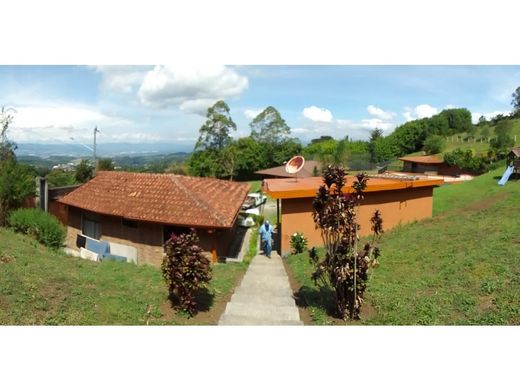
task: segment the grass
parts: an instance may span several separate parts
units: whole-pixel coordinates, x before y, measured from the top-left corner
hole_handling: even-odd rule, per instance
[[[516,210],[520,201],[520,181],[509,181],[504,188],[497,185],[497,177],[502,174],[503,169],[499,169],[465,183],[440,187],[435,191],[434,200],[435,216],[431,219],[403,226],[386,233],[380,245],[382,252],[379,268],[373,270],[368,285],[364,310],[358,324],[412,325],[520,324],[520,223]],[[330,314],[333,306],[329,291],[317,289],[310,280],[311,268],[306,254],[288,257],[288,263],[295,277],[301,285],[300,294],[306,301],[308,311],[316,324],[337,323]]]
[[[96,263],[67,256],[59,252],[48,249],[29,237],[18,234],[6,229],[0,229],[0,261],[0,290],[0,324],[94,325],[193,324],[212,324],[218,321],[218,310],[224,305],[237,280],[245,272],[246,264],[214,264],[213,269],[213,277],[206,292],[201,295],[201,312],[190,320],[183,313],[172,310],[167,299],[167,290],[160,270],[150,266],[138,266],[131,264],[110,262]]]
[[[250,191],[251,193],[258,192],[260,191],[262,182],[261,180],[256,180],[258,181],[250,181],[246,182],[250,185]]]

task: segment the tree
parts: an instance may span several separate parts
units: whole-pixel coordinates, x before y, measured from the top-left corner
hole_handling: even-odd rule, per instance
[[[373,144],[374,158],[373,162],[381,164],[382,163],[387,163],[394,159],[398,154],[398,148],[393,145],[391,137],[381,137],[377,139]]]
[[[512,95],[512,99],[511,103],[513,107],[515,112],[520,110],[520,86],[516,88]]]
[[[24,201],[29,197],[34,195],[36,186],[30,167],[19,163],[15,160],[11,158],[4,160],[0,160],[0,226],[4,226],[8,215],[11,211],[22,206]]]
[[[231,141],[230,130],[236,131],[236,125],[233,121],[230,115],[230,110],[228,106],[224,101],[220,100],[211,107],[208,108],[206,116],[208,118],[199,131],[199,137],[194,150],[221,150],[228,146]]]
[[[7,111],[3,106],[0,111],[0,161],[4,161],[8,159],[15,159],[15,155],[16,145],[8,139],[7,135],[9,127],[13,119],[12,115],[8,114],[9,109]]]
[[[97,161],[97,170],[100,171],[113,171],[114,169],[114,163],[112,159],[110,158],[102,158]]]
[[[269,144],[280,144],[290,133],[290,128],[277,110],[273,107],[269,106],[256,116],[250,124],[251,132],[251,137],[256,141]]]
[[[265,154],[261,144],[257,142],[250,137],[244,137],[238,139],[235,144],[237,150],[236,173],[236,180],[252,180],[256,178],[254,172],[269,166],[268,156]]]
[[[227,104],[223,101],[219,101],[209,108],[206,115],[207,119],[199,131],[199,137],[192,154],[187,162],[188,170],[191,175],[207,177],[229,177],[229,165],[226,159],[230,157],[229,151],[225,152],[226,148],[231,144],[232,140],[230,133],[231,129],[236,131],[236,125],[233,121],[230,115],[230,110]]]
[[[267,159],[270,165],[281,165],[287,162],[288,160],[296,155],[300,155],[302,151],[302,146],[300,142],[297,138],[286,138],[277,144],[273,149],[271,157]]]
[[[311,160],[317,160],[323,162],[327,160],[328,156],[332,156],[337,147],[338,141],[333,138],[317,142],[312,142],[307,146],[302,151],[305,158]]]
[[[490,141],[490,145],[491,149],[495,152],[504,152],[508,148],[514,146],[514,141],[511,135],[513,124],[510,120],[504,120],[497,123],[495,130],[496,137]]]
[[[76,167],[75,176],[75,180],[79,183],[85,183],[91,179],[92,179],[94,170],[93,167],[88,160],[84,159],[82,159],[78,165]]]
[[[446,145],[446,141],[444,137],[440,135],[434,135],[431,135],[425,140],[424,145],[424,151],[428,154],[436,154],[440,153],[444,149]]]
[[[63,169],[53,169],[46,177],[49,187],[60,187],[71,186],[77,184],[75,177],[75,173],[62,170]]]
[[[325,257],[321,262],[314,247],[309,251],[311,264],[316,268],[311,277],[316,284],[327,285],[335,291],[336,305],[339,316],[344,319],[348,316],[352,319],[358,319],[368,278],[369,268],[377,266],[380,252],[375,243],[383,232],[381,215],[378,209],[371,219],[373,235],[371,242],[365,244],[361,250],[358,244],[359,226],[357,222],[358,210],[368,179],[364,174],[358,174],[350,192],[342,191],[346,183],[345,177],[346,173],[344,169],[340,167],[328,166],[323,173],[324,184],[319,188],[313,203],[313,217],[316,227],[321,230],[321,234],[326,252]]]
[[[375,143],[379,138],[383,137],[383,131],[380,129],[376,128],[370,132],[370,135],[368,148],[370,156],[370,161],[375,163],[377,160],[375,150]]]

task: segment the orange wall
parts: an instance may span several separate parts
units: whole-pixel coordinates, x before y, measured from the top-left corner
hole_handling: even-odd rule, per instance
[[[365,193],[365,198],[360,206],[358,222],[361,226],[360,236],[366,236],[371,234],[371,226],[370,219],[377,208],[382,212],[383,228],[386,231],[400,224],[432,217],[432,201],[433,187],[421,187],[421,188]],[[298,232],[303,233],[308,240],[309,247],[323,245],[320,233],[315,227],[312,217],[312,204],[313,198],[299,198],[295,199],[283,199],[281,208],[282,220],[281,232],[282,236],[282,254],[290,253],[290,238],[293,233]]]

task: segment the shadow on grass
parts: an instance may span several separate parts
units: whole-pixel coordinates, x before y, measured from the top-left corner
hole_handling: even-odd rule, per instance
[[[328,316],[338,319],[341,318],[337,310],[335,302],[335,292],[329,287],[316,287],[312,288],[307,286],[302,286],[294,295],[297,306],[302,308],[315,307],[321,308],[325,310]]]
[[[196,306],[197,313],[202,312],[208,312],[212,308],[214,301],[214,294],[210,293],[207,288],[205,288],[198,291],[195,295],[195,299],[197,303],[197,308]],[[168,298],[172,309],[179,310],[183,310],[180,306],[180,301],[178,297],[174,294],[170,294]]]

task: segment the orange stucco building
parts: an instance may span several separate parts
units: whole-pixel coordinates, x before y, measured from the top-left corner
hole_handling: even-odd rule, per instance
[[[365,199],[361,202],[358,221],[361,226],[360,236],[365,236],[371,233],[370,219],[377,208],[382,212],[383,226],[385,232],[397,225],[432,217],[433,188],[444,183],[442,180],[420,179],[405,178],[401,179],[376,177],[370,177],[365,192]],[[323,245],[320,233],[315,227],[312,216],[312,202],[318,188],[324,182],[321,177],[299,179],[266,179],[263,183],[263,191],[276,199],[281,212],[279,229],[280,241],[278,248],[282,254],[290,253],[290,236],[296,232],[303,233],[308,240],[309,247]],[[354,177],[348,176],[344,192],[350,192]]]

